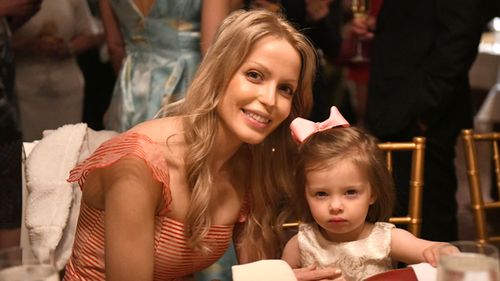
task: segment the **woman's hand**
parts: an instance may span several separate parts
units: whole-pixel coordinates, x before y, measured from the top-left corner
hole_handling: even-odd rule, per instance
[[[452,254],[461,252],[456,247],[448,243],[440,242],[438,242],[428,247],[423,251],[423,255],[426,262],[427,262],[433,266],[436,267],[440,256]]]
[[[23,16],[32,13],[40,8],[41,1],[27,0],[0,0],[0,16]]]
[[[68,57],[71,53],[69,49],[68,45],[63,38],[56,36],[41,36],[34,40],[32,47],[34,54],[38,54],[39,56],[52,57],[50,58],[62,59]]]
[[[341,281],[346,280],[342,277],[342,273],[340,269],[334,268],[328,267],[330,268],[319,268],[318,269],[316,265],[312,265],[304,268],[297,268],[293,270],[298,281],[325,281],[330,280]]]

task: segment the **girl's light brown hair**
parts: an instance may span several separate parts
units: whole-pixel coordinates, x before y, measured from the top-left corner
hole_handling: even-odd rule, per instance
[[[387,221],[392,214],[395,197],[393,179],[387,168],[383,151],[378,146],[377,140],[372,136],[358,128],[353,127],[345,128],[338,127],[315,133],[306,139],[299,149],[297,172],[298,193],[296,199],[297,204],[300,206],[300,219],[305,222],[310,222],[314,221],[308,207],[305,197],[306,174],[310,171],[328,168],[337,162],[342,161],[350,161],[365,173],[371,186],[372,195],[376,198],[375,202],[369,208],[366,221],[373,223],[379,221]]]
[[[184,116],[185,139],[189,149],[185,157],[188,184],[192,191],[191,204],[186,218],[185,227],[189,245],[194,248],[206,249],[202,242],[211,225],[210,214],[212,198],[218,195],[210,164],[214,142],[214,137],[220,121],[216,113],[216,107],[220,102],[230,80],[244,61],[258,40],[270,36],[286,40],[300,54],[302,66],[297,89],[293,96],[291,113],[285,121],[260,144],[256,145],[244,144],[231,160],[235,166],[244,166],[244,172],[234,176],[244,179],[247,184],[246,189],[249,193],[249,211],[247,219],[239,233],[239,247],[254,250],[249,253],[248,260],[257,260],[263,258],[279,258],[282,244],[280,227],[286,216],[285,212],[280,212],[283,203],[293,192],[294,145],[289,134],[289,123],[296,117],[309,115],[312,103],[312,85],[316,69],[316,54],[309,40],[288,23],[281,15],[265,11],[237,11],[228,16],[221,25],[212,44],[202,62],[184,100],[164,109],[167,115]]]

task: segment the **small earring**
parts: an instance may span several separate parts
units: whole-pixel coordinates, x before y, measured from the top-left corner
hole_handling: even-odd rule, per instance
[[[273,147],[272,149],[271,149],[272,154],[273,153],[277,150]]]

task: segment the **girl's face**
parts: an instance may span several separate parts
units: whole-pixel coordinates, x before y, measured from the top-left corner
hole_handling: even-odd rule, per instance
[[[367,177],[358,167],[348,160],[342,160],[323,169],[308,171],[306,174],[306,181],[305,194],[312,216],[320,227],[324,229],[323,233],[328,240],[336,242],[344,242],[357,240],[364,237],[364,231],[365,221],[369,207],[375,200],[371,194],[371,187]]]
[[[217,107],[217,113],[221,121],[223,131],[226,139],[231,138],[239,142],[254,144],[260,143],[290,115],[293,93],[297,90],[301,67],[301,59],[299,53],[285,40],[270,36],[268,36],[256,41],[247,57],[231,79],[222,99]]]

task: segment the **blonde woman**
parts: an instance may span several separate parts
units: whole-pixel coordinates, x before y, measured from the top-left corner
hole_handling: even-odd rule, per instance
[[[311,86],[316,64],[315,54],[309,42],[283,19],[272,13],[262,12],[237,12],[226,18],[217,34],[217,39],[208,51],[184,100],[165,109],[166,117],[142,123],[105,143],[90,157],[72,170],[69,181],[79,181],[83,191],[81,209],[72,257],[66,268],[65,280],[179,280],[205,268],[222,256],[233,237],[240,263],[279,257],[282,246],[279,226],[287,215],[277,212],[285,197],[292,192],[292,159],[293,143],[288,132],[288,125],[294,117],[307,115],[311,101]],[[320,270],[305,269],[298,274],[311,279],[337,276],[334,269]]]

